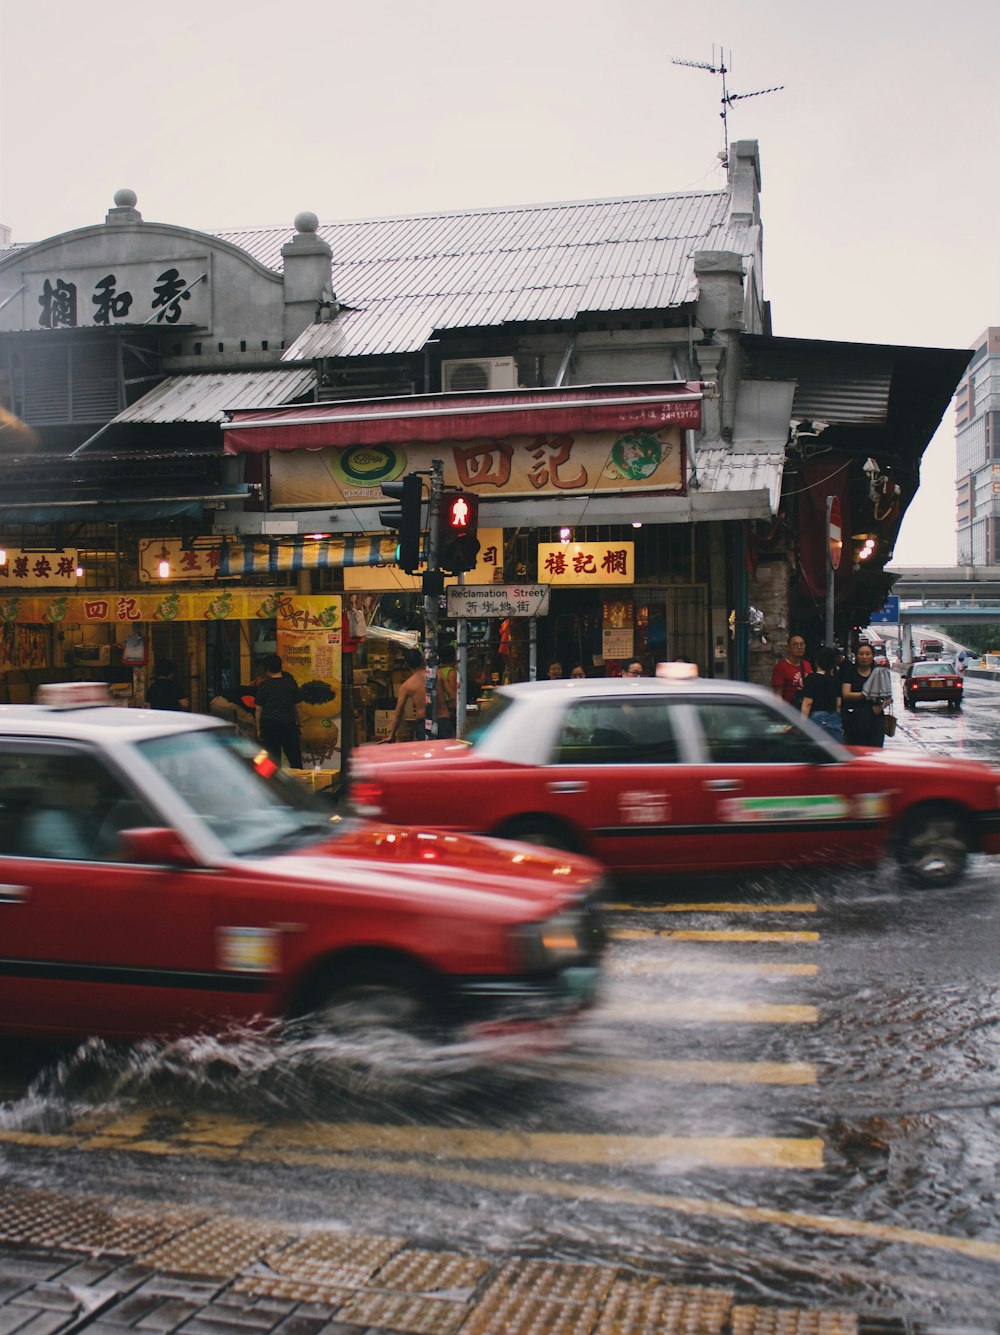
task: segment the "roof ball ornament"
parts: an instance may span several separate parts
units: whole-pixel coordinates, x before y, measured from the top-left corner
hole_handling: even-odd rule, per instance
[[[310,211],[304,211],[297,214],[294,219],[294,226],[297,232],[302,233],[316,233],[319,225],[319,220],[317,215]]]
[[[137,201],[137,194],[133,190],[126,188],[117,190],[114,196],[114,204],[119,207],[130,208],[135,208]]]

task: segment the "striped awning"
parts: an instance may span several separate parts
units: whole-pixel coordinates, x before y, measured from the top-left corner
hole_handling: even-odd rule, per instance
[[[395,564],[397,540],[379,534],[339,538],[300,538],[228,540],[221,544],[218,571],[219,576],[287,574],[302,570]]]

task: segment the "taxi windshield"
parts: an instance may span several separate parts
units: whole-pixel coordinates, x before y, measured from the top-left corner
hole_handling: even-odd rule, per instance
[[[297,781],[280,770],[259,747],[225,730],[212,729],[161,736],[138,743],[142,754],[231,853],[240,856],[262,855],[291,849],[334,834],[336,827],[334,814]]]

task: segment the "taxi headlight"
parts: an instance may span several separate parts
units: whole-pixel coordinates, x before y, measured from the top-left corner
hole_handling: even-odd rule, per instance
[[[519,952],[523,966],[531,972],[557,968],[582,957],[585,953],[585,921],[582,911],[569,910],[534,923],[524,924],[517,931]]]

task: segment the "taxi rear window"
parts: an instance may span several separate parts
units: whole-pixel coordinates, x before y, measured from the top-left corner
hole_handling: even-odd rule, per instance
[[[513,697],[497,694],[479,708],[477,715],[471,715],[463,733],[463,740],[474,746],[482,741],[489,731],[494,727],[498,720],[514,703]]]

